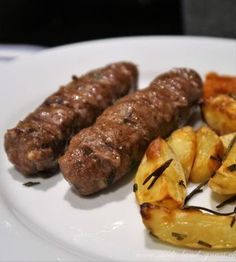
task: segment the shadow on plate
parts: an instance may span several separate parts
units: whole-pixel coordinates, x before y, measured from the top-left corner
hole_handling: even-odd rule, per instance
[[[195,109],[197,110],[194,110],[189,119],[187,123],[185,124],[193,127],[196,129],[200,127],[203,123],[202,120],[202,116],[201,111],[199,106],[198,108]]]
[[[32,185],[32,189],[40,190],[45,191],[55,186],[58,182],[62,180],[62,175],[61,175],[57,172],[58,173],[48,174],[42,174],[35,176],[31,176],[27,177],[23,175],[19,172],[13,167],[12,167],[8,169],[8,171],[14,180],[15,180],[23,185],[24,183],[31,182],[40,182],[40,184],[33,186]]]
[[[135,171],[128,173],[125,177],[124,177],[108,188],[100,192],[94,194],[90,196],[81,196],[75,188],[70,187],[65,195],[64,199],[69,202],[71,206],[77,209],[85,209],[83,210],[95,209],[101,206],[103,206],[111,202],[116,202],[121,201],[127,197],[130,193],[132,193],[133,184],[130,182],[132,181],[134,177]]]

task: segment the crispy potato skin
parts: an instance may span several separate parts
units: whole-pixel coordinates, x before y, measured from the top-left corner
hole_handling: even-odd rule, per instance
[[[185,175],[184,170],[180,162],[178,161],[176,156],[167,143],[163,139],[159,137],[152,142],[149,146],[144,156],[136,174],[135,179],[135,183],[138,189],[136,192],[136,198],[138,203],[142,204],[146,202],[151,203],[158,203],[161,205],[165,204],[172,207],[175,206],[182,206],[183,201],[186,193],[186,187],[182,184],[186,185]],[[172,158],[173,160],[169,166],[158,179],[158,183],[154,183],[154,184],[149,190],[148,187],[154,178],[155,177],[151,178],[144,186],[143,183],[146,178],[156,170],[164,163]],[[182,185],[178,182],[181,181]],[[178,183],[176,183],[177,179]]]
[[[181,247],[186,247],[194,249],[236,249],[236,229],[235,216],[219,215],[212,215],[196,209],[185,209],[184,203],[186,196],[186,169],[180,160],[183,160],[186,152],[191,152],[190,148],[195,148],[188,146],[193,144],[191,139],[186,142],[184,140],[186,133],[192,134],[192,130],[188,128],[189,127],[175,131],[166,141],[161,138],[155,139],[149,146],[142,160],[135,177],[135,190],[136,199],[140,207],[140,212],[144,225],[152,234],[162,241]],[[232,145],[229,141],[229,137],[220,138],[209,127],[202,127],[197,132],[196,137],[198,146],[195,146],[196,154],[195,165],[196,171],[196,179],[205,180],[217,167],[209,161],[211,154],[221,154],[225,151],[222,140],[227,145]],[[171,163],[165,171],[160,175],[151,188],[147,188],[153,180],[144,183],[147,179],[145,178],[155,179],[149,174],[152,174],[169,159],[173,159]],[[227,157],[218,171],[225,165],[229,165],[232,161],[236,162],[236,142],[229,152]],[[226,183],[235,188],[236,182],[231,176]],[[182,150],[183,156],[179,148],[182,143],[182,147],[189,147]],[[214,181],[218,174],[209,180]],[[206,173],[202,177],[202,172]]]
[[[197,145],[196,135],[192,127],[188,126],[181,128],[174,131],[167,140],[168,145],[169,145],[176,155],[183,167],[185,172],[186,181],[188,181],[194,160],[196,151],[196,143]]]
[[[140,210],[143,222],[148,230],[162,241],[181,247],[187,247],[195,249],[227,249],[236,248],[236,224],[232,228],[230,225],[232,221],[232,216],[219,216],[207,214],[196,210],[190,210],[172,209],[164,207],[145,204],[140,206]]]
[[[203,116],[208,125],[218,134],[221,135],[227,134],[232,132],[236,132],[236,100],[228,95],[221,94],[214,97],[211,97],[205,100],[202,106],[202,110]]]
[[[204,100],[208,99],[209,97],[213,97],[219,94],[229,94],[236,93],[236,77],[230,76],[222,76],[217,74],[213,72],[207,74],[205,79],[204,84],[203,92]]]
[[[203,126],[198,130],[196,134],[197,142],[196,151],[196,155],[192,169],[190,175],[190,180],[195,183],[200,183],[209,179],[212,175],[219,167],[221,163],[219,160],[223,155],[224,150],[222,141],[221,140],[217,134],[209,128],[205,126]]]

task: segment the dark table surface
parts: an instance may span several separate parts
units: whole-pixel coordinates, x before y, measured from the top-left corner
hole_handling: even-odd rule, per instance
[[[0,0],[0,43],[15,43],[32,44],[48,46],[53,46],[86,40],[97,39],[112,37],[142,35],[204,35],[236,38],[236,23],[234,23],[236,15],[236,5],[235,0],[144,0],[84,0],[50,1],[42,0],[38,1],[28,0]]]

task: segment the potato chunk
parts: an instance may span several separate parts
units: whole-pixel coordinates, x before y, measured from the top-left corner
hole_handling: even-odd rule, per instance
[[[221,163],[220,160],[222,158],[223,154],[223,145],[221,139],[211,129],[205,126],[203,126],[198,130],[196,134],[197,140],[197,144],[196,155],[192,170],[191,171],[190,176],[190,180],[195,183],[200,183],[206,180],[211,177],[211,176],[219,167]]]
[[[208,97],[216,96],[219,94],[236,94],[236,78],[235,76],[231,76],[219,75],[215,73],[212,72],[207,74],[205,79],[204,84],[203,90],[204,100],[210,98]]]
[[[176,155],[178,159],[182,165],[184,169],[186,178],[186,181],[188,181],[190,173],[193,163],[195,157],[196,149],[196,135],[192,127],[188,126],[181,128],[174,131],[167,140],[168,144],[172,149]]]
[[[236,135],[236,132],[228,134],[221,136],[220,137],[220,138],[223,144],[224,149],[224,153],[226,152],[231,142]]]
[[[135,178],[135,192],[138,204],[141,204],[146,202],[164,204],[168,206],[182,206],[186,193],[186,183],[184,170],[182,166],[174,153],[165,141],[161,138],[157,138],[150,144],[147,150],[137,171]],[[172,159],[171,163],[169,165],[159,177],[156,181],[155,171],[159,168],[165,163]],[[144,181],[148,179],[148,181]]]
[[[161,240],[177,246],[187,247],[197,249],[217,249],[236,248],[236,224],[233,223],[234,216],[222,216],[212,215],[196,210],[191,210],[171,209],[164,207],[156,206],[149,204],[143,204],[140,208],[143,222],[148,229],[157,237]]]
[[[227,195],[228,194],[236,194],[236,140],[234,135],[234,142],[225,159],[220,167],[217,171],[214,177],[211,178],[208,183],[209,186],[213,191],[218,193]]]
[[[236,132],[236,102],[235,98],[231,97],[228,95],[221,95],[223,94],[212,97],[204,101],[202,108],[203,115],[205,120],[207,123],[217,134],[222,135],[227,134],[232,132]]]

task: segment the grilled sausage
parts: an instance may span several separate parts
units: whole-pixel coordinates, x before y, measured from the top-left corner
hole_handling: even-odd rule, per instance
[[[131,63],[122,62],[120,63],[115,63],[88,73],[79,78],[75,76],[72,77],[72,81],[67,85],[62,87],[55,93],[49,97],[32,113],[19,123],[15,128],[8,130],[5,136],[5,149],[9,159],[19,171],[26,175],[32,175],[42,171],[50,172],[54,170],[58,167],[58,157],[63,154],[67,143],[71,136],[83,128],[87,127],[93,123],[99,114],[110,105],[118,98],[127,94],[128,92],[136,89],[138,73],[135,65]]]
[[[202,91],[202,82],[199,76],[195,71],[188,69],[175,69],[156,78],[147,89],[141,90],[120,99],[112,106],[105,110],[101,116],[97,119],[94,125],[83,130],[73,137],[65,154],[59,160],[59,164],[64,176],[67,181],[76,187],[81,195],[89,195],[109,186],[129,172],[134,164],[140,161],[147,147],[151,140],[158,136],[165,137],[182,122],[187,120],[193,106],[199,101]]]

